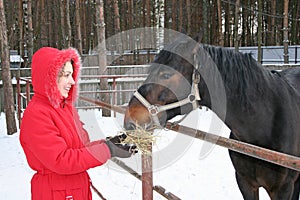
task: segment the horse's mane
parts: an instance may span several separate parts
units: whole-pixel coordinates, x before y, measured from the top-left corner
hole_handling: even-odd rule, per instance
[[[201,51],[205,50],[213,61],[216,66],[221,74],[224,80],[225,87],[233,89],[237,89],[242,93],[246,92],[250,86],[256,90],[260,90],[265,83],[266,75],[270,73],[264,68],[253,58],[251,53],[244,53],[236,52],[235,50],[229,49],[213,46],[208,45],[204,45],[199,48],[198,54],[202,55],[199,59],[200,65],[205,59],[203,57],[203,51],[201,54]],[[206,55],[206,59],[208,58],[207,53]]]
[[[228,93],[236,98],[238,98],[242,105],[248,106],[252,103],[250,98],[263,96],[262,95],[266,92],[266,88],[270,89],[270,84],[271,76],[270,72],[267,70],[253,58],[251,53],[243,53],[230,49],[208,45],[201,45],[198,51],[198,55],[200,55],[199,64],[206,61],[211,58],[216,66],[222,77],[224,85],[228,96]]]

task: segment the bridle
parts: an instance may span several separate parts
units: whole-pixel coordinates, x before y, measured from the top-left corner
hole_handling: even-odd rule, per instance
[[[199,65],[197,61],[196,54],[194,54],[194,68],[192,78],[192,84],[190,93],[186,98],[176,102],[164,105],[156,105],[150,104],[138,91],[135,91],[133,95],[147,108],[152,120],[156,126],[161,126],[158,116],[159,113],[165,111],[175,108],[180,107],[187,104],[192,104],[194,110],[198,108],[198,101],[201,100],[198,85],[200,82],[200,74],[198,70],[199,69]]]

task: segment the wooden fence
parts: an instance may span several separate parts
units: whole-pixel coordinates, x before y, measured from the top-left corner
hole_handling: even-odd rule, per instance
[[[233,139],[227,138],[209,133],[195,129],[177,124],[167,122],[166,128],[191,137],[209,142],[226,148],[236,152],[269,162],[285,167],[298,171],[300,171],[300,157],[298,157],[291,155],[264,148]],[[153,200],[153,190],[154,190],[161,194],[166,198],[170,200],[176,200],[181,199],[175,195],[171,193],[165,193],[166,190],[163,187],[157,188],[157,186],[153,186],[152,167],[152,156],[142,156],[142,175],[139,175],[123,163],[118,163],[118,159],[112,160],[117,164],[130,173],[142,181],[143,196],[143,200]],[[117,106],[109,105],[109,104],[84,97],[80,97],[80,99],[93,103],[96,105],[113,110],[120,113],[125,113],[125,109]],[[164,191],[161,193],[158,191]]]

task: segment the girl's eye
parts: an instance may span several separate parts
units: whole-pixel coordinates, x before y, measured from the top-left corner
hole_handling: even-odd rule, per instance
[[[69,78],[71,75],[71,73],[65,73],[62,75],[66,78]]]

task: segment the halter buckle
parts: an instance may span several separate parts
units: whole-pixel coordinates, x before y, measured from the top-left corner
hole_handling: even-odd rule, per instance
[[[153,116],[156,116],[157,115],[159,111],[158,112],[158,107],[156,105],[152,105],[148,107],[148,109],[149,113]]]
[[[191,104],[193,102],[196,100],[196,96],[194,94],[190,94],[189,96],[188,94],[188,98]]]

